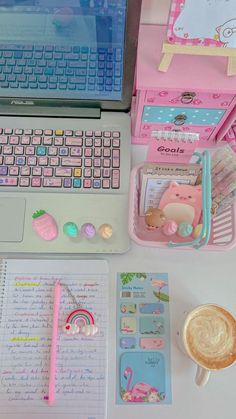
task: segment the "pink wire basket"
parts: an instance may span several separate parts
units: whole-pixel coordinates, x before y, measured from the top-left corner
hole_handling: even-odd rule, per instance
[[[171,236],[171,239],[162,233],[161,229],[151,231],[146,228],[144,217],[139,215],[139,209],[140,189],[141,183],[140,174],[143,164],[141,164],[133,168],[130,179],[129,208],[129,235],[133,241],[140,245],[149,247],[166,248],[172,248],[167,245],[171,241],[185,242],[187,238],[181,238],[177,235]],[[217,216],[212,219],[210,240],[209,238],[208,244],[199,250],[220,251],[224,251],[229,250],[236,245],[236,236],[235,232],[236,218],[236,210],[234,205],[233,205]],[[190,250],[193,248],[189,246],[184,246],[182,247],[174,247],[174,249],[183,250]]]

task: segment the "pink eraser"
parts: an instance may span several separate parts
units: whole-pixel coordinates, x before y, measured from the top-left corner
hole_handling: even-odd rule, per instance
[[[43,210],[39,210],[34,213],[32,217],[33,217],[32,225],[33,229],[36,233],[39,236],[44,240],[49,241],[53,240],[57,237],[58,233],[58,228],[55,219],[49,214],[45,211]]]

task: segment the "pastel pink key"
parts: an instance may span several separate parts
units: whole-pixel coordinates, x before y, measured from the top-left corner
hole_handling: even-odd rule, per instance
[[[85,188],[91,188],[92,184],[92,183],[91,179],[84,179],[83,186]]]
[[[31,182],[31,186],[34,187],[40,187],[41,185],[41,178],[34,177],[36,178],[32,178]]]
[[[7,144],[8,142],[8,140],[7,136],[3,135],[1,135],[0,138],[0,144]]]
[[[61,165],[63,166],[80,167],[82,162],[80,158],[72,158],[74,157],[68,158],[66,157],[61,159]]]
[[[12,176],[18,176],[19,172],[19,167],[17,166],[13,166],[9,168],[9,175]]]
[[[103,179],[102,184],[102,188],[105,189],[109,189],[110,187],[110,179]]]
[[[59,176],[67,177],[71,177],[72,175],[72,169],[70,168],[56,168],[55,171],[55,175],[61,177]]]
[[[19,186],[22,187],[28,187],[30,183],[30,178],[26,177],[22,178],[20,178],[19,182]]]
[[[117,189],[120,187],[120,171],[115,169],[116,170],[112,170],[112,188]]]
[[[49,167],[47,168],[43,168],[43,176],[46,177],[52,177],[53,173],[53,168]]]
[[[21,176],[28,176],[30,175],[30,171],[31,171],[30,167],[26,167],[28,166],[24,167],[21,167],[20,170]]]
[[[9,139],[9,143],[12,145],[18,145],[19,143],[19,137],[17,136],[11,136]]]
[[[43,181],[43,186],[46,187],[61,187],[62,185],[62,179],[60,178],[44,178]]]
[[[83,142],[82,138],[70,137],[71,138],[66,138],[66,145],[78,146],[81,147],[83,143]]]
[[[41,176],[42,174],[42,168],[40,167],[34,167],[32,170],[32,175],[35,176]]]

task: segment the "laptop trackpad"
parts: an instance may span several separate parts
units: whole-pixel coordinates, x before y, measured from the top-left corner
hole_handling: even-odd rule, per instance
[[[25,199],[21,198],[4,198],[6,197],[0,199],[0,242],[21,242],[23,239],[24,223],[25,209],[26,203]]]

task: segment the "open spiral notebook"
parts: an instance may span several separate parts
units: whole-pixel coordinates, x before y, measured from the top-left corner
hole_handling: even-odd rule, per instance
[[[9,259],[0,261],[0,405],[1,419],[32,419],[36,418],[53,419],[105,419],[107,402],[107,350],[108,310],[108,266],[105,260],[25,260]],[[84,308],[92,312],[99,330],[96,336],[86,337],[82,335],[70,336],[63,333],[62,328],[66,317],[75,307],[73,302],[66,290],[62,290],[60,306],[55,390],[56,396],[55,405],[49,407],[45,399],[48,391],[51,338],[52,334],[53,306],[53,290],[56,279],[67,285],[71,293]]]

